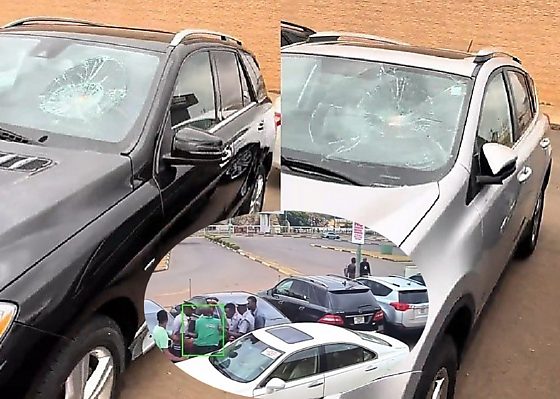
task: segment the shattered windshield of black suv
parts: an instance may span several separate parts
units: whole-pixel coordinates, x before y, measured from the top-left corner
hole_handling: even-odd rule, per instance
[[[284,54],[282,58],[282,153],[283,157],[305,161],[353,178],[360,185],[383,186],[399,186],[420,184],[438,180],[450,170],[455,160],[462,134],[472,87],[472,79],[441,72],[364,60],[302,54]]]
[[[92,149],[122,142],[139,131],[157,83],[156,77],[162,56],[158,53],[135,48],[61,38],[14,35],[0,36],[0,127],[26,137],[42,138],[48,145],[76,141],[81,148]]]

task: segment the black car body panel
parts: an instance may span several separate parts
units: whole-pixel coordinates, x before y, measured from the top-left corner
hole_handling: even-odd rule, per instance
[[[128,345],[137,345],[134,336],[144,321],[143,303],[146,285],[159,260],[178,242],[201,228],[235,214],[251,195],[257,170],[263,166],[270,171],[274,138],[267,138],[263,126],[274,126],[272,104],[266,93],[257,98],[257,89],[245,74],[252,97],[250,103],[236,115],[225,119],[215,132],[224,142],[224,160],[220,163],[172,165],[162,159],[172,148],[175,131],[169,125],[169,108],[178,73],[183,60],[196,51],[227,51],[235,53],[238,62],[243,62],[242,53],[252,55],[239,44],[214,38],[197,38],[185,40],[176,46],[168,45],[175,34],[134,29],[90,27],[57,24],[33,25],[0,30],[0,37],[23,38],[49,38],[108,47],[117,46],[154,52],[161,60],[153,87],[148,93],[150,101],[127,138],[114,146],[92,144],[85,150],[80,148],[81,139],[51,134],[44,143],[35,143],[46,132],[4,124],[0,115],[0,127],[30,137],[34,143],[26,144],[0,140],[0,153],[43,158],[52,162],[42,170],[30,173],[3,168],[0,160],[0,176],[2,207],[0,211],[0,300],[16,303],[19,308],[16,320],[0,344],[0,386],[18,397],[28,388],[54,344],[80,327],[95,313],[102,313],[117,320]]]

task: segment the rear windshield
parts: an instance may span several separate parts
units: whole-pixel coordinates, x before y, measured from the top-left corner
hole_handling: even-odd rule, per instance
[[[428,303],[428,295],[427,290],[417,290],[413,291],[404,291],[399,293],[399,302],[403,303],[414,304],[419,304]]]
[[[354,289],[356,290],[334,291],[329,292],[331,299],[331,305],[335,310],[344,311],[350,311],[354,312],[358,310],[358,308],[367,306],[370,307],[377,307],[377,302],[369,289]]]

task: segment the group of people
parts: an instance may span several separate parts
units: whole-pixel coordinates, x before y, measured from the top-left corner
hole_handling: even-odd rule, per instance
[[[213,297],[206,298],[206,304],[195,304],[191,302],[184,302],[180,312],[173,320],[171,335],[167,332],[166,327],[168,323],[168,313],[164,310],[158,311],[157,316],[158,324],[151,333],[157,347],[173,362],[183,361],[185,356],[204,355],[220,350],[227,342],[232,341],[254,330],[265,327],[266,320],[257,307],[257,298],[250,295],[244,303],[226,303],[223,313],[220,308],[218,299]]]
[[[356,263],[357,261],[355,257],[351,257],[351,263],[346,266],[344,272],[345,277],[355,280],[357,272],[359,273],[359,277],[367,276],[371,276],[371,271],[369,262],[365,256],[359,265],[359,270]]]

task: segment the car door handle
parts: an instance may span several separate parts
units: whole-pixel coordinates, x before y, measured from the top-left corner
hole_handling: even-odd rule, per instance
[[[309,384],[308,387],[308,388],[319,387],[317,386],[321,386],[325,383],[321,380],[319,381],[317,381]]]
[[[366,367],[365,371],[368,372],[376,370],[379,367],[375,366],[371,366],[367,368]]]
[[[285,303],[283,302],[285,301],[282,300],[278,301],[279,306],[280,305],[283,305]]]
[[[264,130],[265,122],[263,121],[261,121],[258,126],[258,130],[260,131]]]
[[[550,145],[550,139],[545,137],[540,142],[540,146],[544,149],[548,149],[548,148]]]
[[[303,306],[299,306],[298,310],[300,311],[304,311],[305,309],[305,307]]]
[[[525,182],[531,177],[532,173],[532,171],[530,167],[526,166],[525,165],[519,173],[518,172],[517,178],[520,183],[524,183]]]

